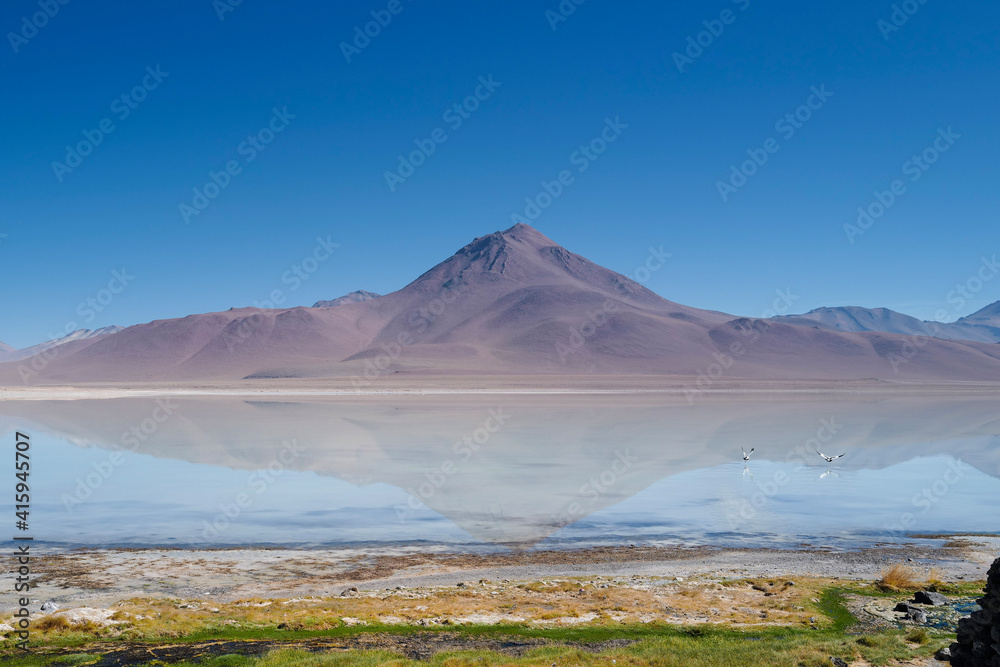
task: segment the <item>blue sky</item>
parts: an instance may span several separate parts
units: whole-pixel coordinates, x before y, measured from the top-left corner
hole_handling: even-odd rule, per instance
[[[4,139],[0,160],[0,279],[5,299],[0,339],[19,348],[70,326],[124,325],[263,302],[278,289],[285,305],[307,305],[360,288],[384,293],[400,287],[474,238],[502,228],[565,169],[573,179],[531,223],[559,243],[603,265],[633,276],[655,246],[672,255],[664,267],[645,278],[645,285],[673,301],[743,315],[759,315],[775,298],[775,290],[791,289],[798,312],[824,305],[886,306],[924,318],[942,309],[957,318],[1000,298],[1000,281],[985,281],[960,307],[947,296],[1000,249],[996,230],[1000,32],[1000,7],[994,2],[912,1],[890,32],[894,3],[851,0],[835,4],[748,0],[681,3],[585,1],[564,17],[558,1],[486,3],[408,0],[337,3],[186,0],[158,3],[13,0],[0,12]],[[899,196],[851,243],[844,228],[898,180]],[[733,167],[763,153],[768,160],[724,199],[718,189]],[[385,178],[419,142],[435,149],[403,182]],[[313,272],[287,273],[316,251],[318,238],[340,245]],[[387,24],[345,56],[343,48],[374,16]],[[592,142],[597,150],[609,119],[617,128],[602,154],[577,152]],[[211,183],[210,171],[225,185],[203,202],[193,192]],[[87,154],[74,167],[65,147],[81,144]],[[907,162],[926,151],[936,160],[923,169]],[[131,278],[123,290],[111,272],[124,270]],[[101,126],[114,129],[88,151]],[[796,112],[809,119],[776,124]],[[208,204],[195,215],[180,208]]]

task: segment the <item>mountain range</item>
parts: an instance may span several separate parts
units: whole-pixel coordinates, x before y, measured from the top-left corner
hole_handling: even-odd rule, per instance
[[[889,311],[829,309],[789,318],[753,319],[685,306],[663,298],[638,283],[567,250],[528,225],[522,224],[476,239],[399,290],[383,296],[361,291],[311,307],[276,309],[241,308],[140,324],[111,333],[79,338],[61,344],[44,355],[0,363],[0,384],[45,384],[339,377],[352,378],[356,385],[368,385],[389,374],[619,374],[687,376],[707,385],[717,377],[777,379],[997,380],[1000,376],[1000,348],[986,334],[997,322],[999,308],[987,309],[955,324],[978,339],[912,338],[922,331],[917,320]]]
[[[950,323],[920,320],[885,308],[869,309],[855,306],[818,308],[801,315],[778,316],[773,319],[784,323],[816,327],[833,331],[858,332],[881,332],[959,340],[966,340],[993,343],[1000,343],[1000,302],[995,302],[979,311]]]

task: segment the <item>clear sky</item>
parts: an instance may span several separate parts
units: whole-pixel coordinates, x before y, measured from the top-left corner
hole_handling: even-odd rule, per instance
[[[502,229],[565,170],[561,193],[528,221],[555,241],[609,268],[634,276],[654,247],[672,255],[662,268],[640,279],[671,301],[743,315],[758,315],[787,287],[796,297],[793,312],[825,305],[885,306],[924,318],[942,309],[955,318],[1000,298],[1000,279],[983,281],[962,305],[947,297],[1000,249],[997,221],[1000,148],[1000,5],[991,0],[899,2],[858,0],[830,3],[747,0],[675,3],[586,0],[547,1],[490,3],[370,0],[341,3],[181,0],[167,3],[10,0],[0,12],[4,147],[0,153],[0,277],[4,298],[0,339],[18,348],[46,339],[69,326],[124,325],[263,302],[278,289],[285,305],[307,305],[361,288],[384,293],[398,289],[475,237]],[[897,180],[898,196],[851,244],[844,228]],[[318,237],[340,245],[313,272],[287,273],[316,251]],[[412,172],[398,158],[419,148],[435,147]],[[745,183],[730,171],[756,156],[764,165],[748,164]],[[928,150],[934,164],[910,162]]]

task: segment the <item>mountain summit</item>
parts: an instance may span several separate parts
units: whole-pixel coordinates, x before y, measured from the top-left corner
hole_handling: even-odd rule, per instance
[[[350,303],[360,302],[381,297],[379,294],[363,290],[358,290],[332,300],[318,301],[311,307],[316,308],[323,308],[334,307]]]
[[[232,380],[244,378],[349,377],[359,387],[370,386],[388,374],[629,374],[685,376],[700,392],[719,378],[947,380],[992,380],[1000,378],[1000,346],[965,341],[929,340],[916,347],[909,336],[863,330],[874,320],[896,320],[891,311],[816,313],[806,321],[749,319],[688,307],[666,300],[635,281],[569,251],[528,225],[518,224],[506,230],[478,237],[395,293],[380,296],[360,291],[310,308],[262,309],[246,308],[150,322],[105,335],[72,341],[47,363],[33,364],[33,359],[0,364],[0,382],[13,383]]]

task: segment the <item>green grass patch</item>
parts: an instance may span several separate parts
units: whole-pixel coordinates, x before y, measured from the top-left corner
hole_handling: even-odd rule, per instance
[[[205,658],[195,663],[172,663],[181,667],[310,667],[368,667],[385,665],[396,667],[451,667],[507,665],[548,667],[555,665],[654,667],[678,666],[695,667],[724,665],[796,667],[829,666],[831,656],[850,662],[863,659],[874,666],[925,658],[952,641],[950,637],[934,630],[890,630],[858,636],[847,633],[857,622],[845,603],[846,596],[863,586],[850,584],[823,590],[815,604],[818,623],[814,628],[765,625],[738,628],[722,625],[677,626],[658,623],[621,625],[612,623],[565,628],[540,628],[522,625],[424,627],[388,625],[348,626],[319,630],[226,627],[217,631],[202,630],[183,637],[144,638],[142,643],[175,644],[215,641],[305,640],[321,638],[348,638],[371,633],[399,637],[445,648],[425,662],[416,662],[390,650],[313,652],[283,649],[258,657],[227,655]],[[0,659],[1,667],[81,666],[98,661],[97,655],[46,655],[44,651],[63,651],[74,642],[88,642],[88,650],[106,650],[122,643],[122,638],[75,635],[54,635],[36,654],[10,654],[10,644],[3,649],[8,655]],[[492,640],[499,645],[522,638],[546,639],[552,644],[531,649],[519,656],[484,650],[465,650],[462,639]],[[631,644],[601,651],[585,649],[612,640],[632,640]]]

